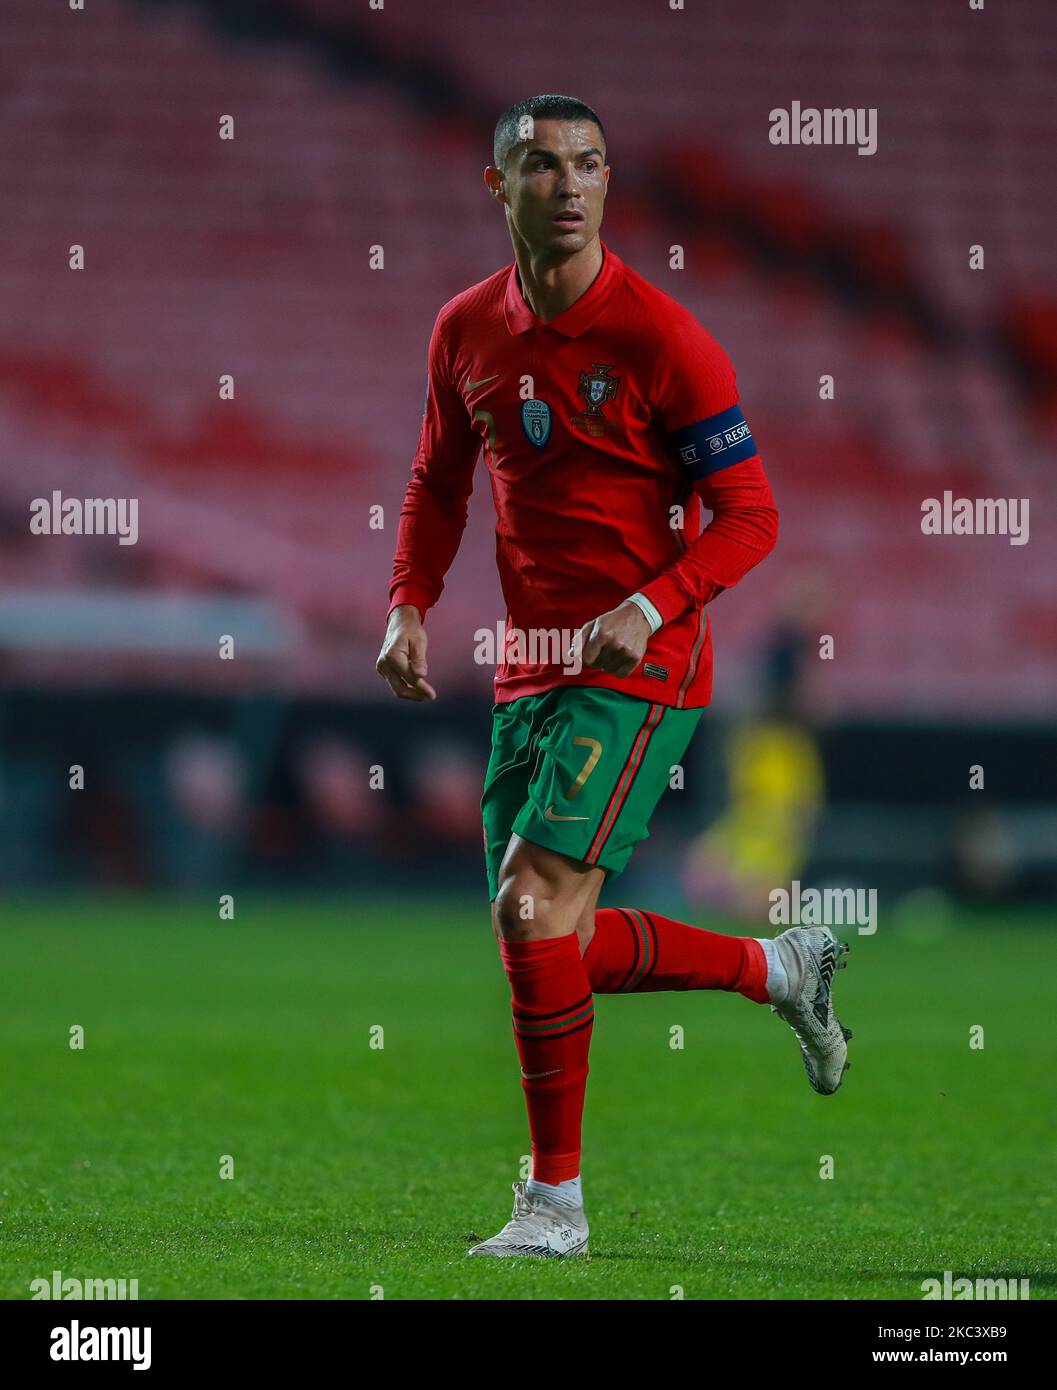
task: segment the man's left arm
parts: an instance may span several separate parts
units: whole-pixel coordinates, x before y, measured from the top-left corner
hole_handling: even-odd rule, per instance
[[[739,581],[772,550],[777,539],[778,516],[772,492],[758,456],[694,483],[704,506],[713,512],[712,519],[679,559],[622,604],[584,627],[582,657],[584,665],[622,676],[632,674],[642,662],[650,636],[664,623],[674,620],[690,608],[699,608]]]
[[[738,582],[775,547],[778,530],[778,515],[772,491],[758,455],[752,457],[695,480],[694,489],[705,507],[713,513],[712,519],[679,559],[640,590],[644,598],[654,607],[663,622],[670,622],[690,608],[699,608]]]
[[[699,325],[693,324],[685,342],[671,355],[660,381],[658,419],[667,436],[672,456],[713,518],[679,558],[616,608],[584,626],[583,661],[587,665],[619,675],[631,675],[643,658],[649,638],[659,627],[708,602],[741,579],[773,549],[779,528],[775,501],[747,422],[740,408],[734,371],[725,353]],[[671,429],[674,421],[693,421]]]

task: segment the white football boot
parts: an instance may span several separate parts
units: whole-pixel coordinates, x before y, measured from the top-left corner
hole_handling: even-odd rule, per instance
[[[529,1196],[524,1182],[515,1182],[512,1186],[515,1195],[512,1218],[497,1235],[470,1248],[466,1254],[473,1256],[560,1258],[588,1254],[588,1227],[583,1207],[572,1209],[556,1205],[542,1196]]]
[[[789,928],[773,940],[789,978],[790,986],[786,1001],[771,1007],[791,1028],[799,1041],[809,1083],[816,1092],[823,1095],[833,1094],[840,1086],[849,1064],[847,1060],[847,1042],[854,1035],[836,1019],[832,1005],[832,981],[835,970],[846,967],[847,945],[834,938],[826,928]]]

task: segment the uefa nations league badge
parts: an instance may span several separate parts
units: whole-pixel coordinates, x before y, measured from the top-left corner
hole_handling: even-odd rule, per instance
[[[551,410],[546,402],[534,398],[523,401],[521,407],[521,419],[524,431],[531,444],[538,448],[543,448],[548,442],[551,431]]]

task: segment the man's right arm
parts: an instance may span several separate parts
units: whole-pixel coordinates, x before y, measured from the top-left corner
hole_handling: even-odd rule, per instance
[[[422,621],[443,590],[444,577],[455,557],[465,528],[476,460],[481,446],[450,370],[442,314],[435,323],[429,346],[427,394],[419,441],[399,521],[392,577],[387,632],[376,666],[398,697],[421,701],[436,698],[434,689],[426,682],[426,636]]]

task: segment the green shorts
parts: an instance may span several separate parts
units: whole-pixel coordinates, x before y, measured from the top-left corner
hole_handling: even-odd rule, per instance
[[[648,822],[692,736],[703,710],[672,708],[606,688],[562,687],[537,696],[527,696],[493,707],[492,744],[482,799],[486,867],[490,899],[497,896],[500,866],[512,834],[583,862],[617,873],[625,867],[636,843],[649,837]]]

